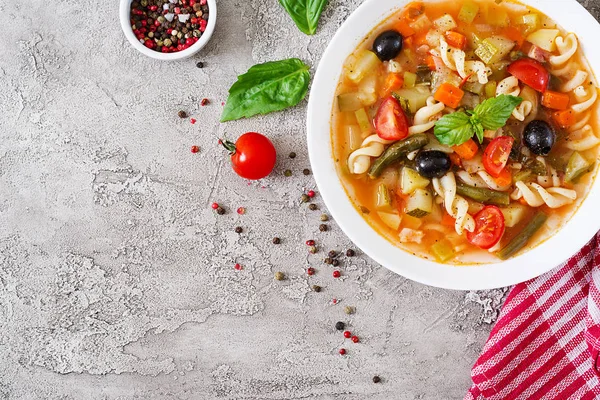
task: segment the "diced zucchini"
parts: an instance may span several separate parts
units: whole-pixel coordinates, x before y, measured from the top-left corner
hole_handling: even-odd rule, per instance
[[[413,193],[417,189],[424,189],[430,184],[430,180],[421,176],[418,172],[411,168],[405,167],[402,169],[401,180],[401,189],[403,194],[409,194]]]
[[[413,217],[407,214],[404,214],[402,218],[402,226],[410,229],[417,230],[422,226],[423,222],[420,218]]]
[[[528,35],[526,40],[531,43],[549,52],[554,52],[556,49],[556,45],[555,40],[560,32],[558,29],[540,29]]]
[[[338,96],[338,107],[341,112],[355,111],[363,107],[361,100],[358,96],[358,93],[352,92],[354,93],[350,93],[342,94]]]
[[[377,212],[377,214],[384,224],[388,226],[390,228],[396,231],[399,229],[402,219],[400,215],[394,213],[382,212]]]
[[[425,106],[427,99],[431,96],[431,92],[429,88],[424,86],[419,86],[412,89],[401,89],[395,92],[395,94],[409,101],[410,112],[413,114],[419,109]]]
[[[417,83],[421,84],[422,83],[426,83],[430,84],[432,80],[432,72],[427,65],[419,65],[417,68]]]
[[[520,222],[527,216],[528,212],[528,207],[522,204],[518,203],[511,203],[510,205],[501,209],[504,216],[505,222],[505,226],[509,228],[516,226]]]
[[[424,189],[416,189],[409,197],[407,201],[406,208],[406,214],[417,218],[421,218],[431,213],[433,205],[433,197],[429,191]]]
[[[389,210],[391,207],[391,200],[388,188],[384,183],[378,185],[376,196],[376,207],[381,210]]]
[[[376,73],[371,73],[362,80],[358,87],[358,96],[364,106],[369,106],[373,104],[378,100],[377,89],[378,77]]]
[[[361,145],[363,140],[361,131],[359,126],[355,125],[347,125],[345,128],[346,132],[346,136],[348,145],[350,151],[354,151],[358,149]]]
[[[483,40],[483,39],[479,37],[476,33],[472,33],[467,36],[469,47],[472,48],[476,49],[481,43]]]
[[[492,36],[482,41],[475,51],[475,53],[484,63],[489,64],[500,60],[510,53],[516,43],[502,36]]]
[[[571,156],[566,167],[565,178],[566,182],[574,182],[583,175],[589,170],[593,163],[587,160],[578,152],[574,152]]]
[[[404,80],[403,87],[406,88],[414,88],[417,80],[417,76],[415,73],[409,72],[408,71],[404,73]]]
[[[520,171],[514,175],[514,181],[517,182],[522,181],[526,182],[531,180],[534,176],[531,170],[523,170],[521,171]]]
[[[397,99],[401,106],[403,110],[406,114],[410,114],[411,112],[410,108],[410,104],[408,100],[394,93],[391,94]]]
[[[483,94],[484,89],[484,85],[477,81],[475,82],[466,82],[464,86],[463,85],[464,90],[465,90],[471,93],[479,95]]]
[[[431,21],[430,20],[425,14],[421,14],[415,21],[410,24],[410,27],[416,32],[420,32],[428,30],[432,25]]]
[[[525,26],[525,34],[528,34],[535,31],[539,29],[541,25],[541,19],[539,14],[531,13],[529,14],[523,15],[521,20],[521,24]]]
[[[489,81],[485,86],[485,94],[486,98],[492,98],[496,97],[497,83],[498,82],[491,80],[493,81]]]
[[[451,242],[445,239],[436,243],[431,246],[431,250],[434,255],[439,262],[443,263],[448,261],[455,257],[456,254],[453,246]]]
[[[350,80],[358,84],[362,79],[379,66],[381,62],[375,53],[371,51],[362,49],[349,64],[348,67],[348,73],[347,75]]]
[[[365,109],[361,108],[355,112],[355,115],[360,128],[362,133],[365,134],[370,133],[373,131],[373,127],[370,119]]]
[[[434,21],[434,25],[443,33],[456,28],[458,26],[457,25],[454,19],[451,15],[447,14],[446,14]]]
[[[476,214],[484,208],[486,206],[482,203],[478,202],[468,199],[467,200],[469,205],[468,212],[470,215],[474,215]]]
[[[479,5],[471,1],[466,1],[461,8],[458,17],[459,20],[468,24],[472,23],[476,17],[479,11]]]

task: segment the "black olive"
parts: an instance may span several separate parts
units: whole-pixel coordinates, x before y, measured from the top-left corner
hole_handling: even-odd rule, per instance
[[[380,34],[375,40],[373,46],[373,50],[378,57],[382,61],[388,61],[398,56],[398,54],[402,51],[403,45],[403,38],[401,34],[394,30],[389,30]]]
[[[555,131],[550,124],[542,120],[534,120],[527,125],[523,134],[523,140],[525,145],[535,154],[544,156],[549,154],[555,143],[556,139],[556,135]]]
[[[419,153],[415,159],[416,167],[417,172],[422,176],[428,178],[439,178],[445,175],[451,169],[451,161],[448,155],[441,151],[434,150],[430,151],[424,151]]]

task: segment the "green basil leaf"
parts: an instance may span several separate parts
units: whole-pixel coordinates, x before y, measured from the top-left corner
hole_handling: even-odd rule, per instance
[[[279,0],[280,3],[285,9],[300,30],[307,35],[313,35],[316,31],[321,14],[327,4],[328,0]]]
[[[500,95],[497,97],[488,99],[475,107],[474,112],[478,117],[484,129],[491,130],[495,130],[504,126],[514,110],[523,100],[522,98],[509,95]]]
[[[456,112],[444,116],[435,123],[434,134],[440,143],[451,146],[459,145],[469,140],[474,134],[470,118],[465,112]]]
[[[479,142],[479,143],[483,143],[484,135],[484,128],[481,123],[477,123],[472,125]]]
[[[297,58],[264,63],[253,66],[244,74],[239,76],[237,82],[229,89],[229,96],[221,117],[221,122],[229,121],[282,110],[289,107],[297,105],[307,94],[310,78],[309,67]]]

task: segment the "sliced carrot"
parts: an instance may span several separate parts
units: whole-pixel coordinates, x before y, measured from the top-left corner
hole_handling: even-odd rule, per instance
[[[404,77],[399,74],[393,73],[389,73],[385,81],[381,95],[381,97],[386,97],[390,95],[390,93],[401,88],[404,83]]]
[[[420,2],[412,2],[405,7],[401,14],[401,19],[406,20],[404,21],[410,22],[415,21],[422,13],[423,15],[423,4]]]
[[[462,99],[464,95],[464,91],[457,87],[447,82],[445,82],[439,87],[434,96],[435,100],[443,103],[447,106],[451,108],[456,108],[459,106]]]
[[[457,32],[452,31],[448,31],[445,35],[447,41],[450,46],[464,50],[466,47],[467,42],[467,38],[463,35]]]
[[[512,175],[508,168],[505,167],[502,171],[501,171],[499,176],[493,178],[496,183],[500,186],[507,186],[511,184],[512,182]]]
[[[456,220],[446,212],[444,212],[443,215],[441,222],[441,225],[446,226],[453,227],[455,226],[455,222]]]
[[[542,98],[542,105],[548,108],[558,110],[565,110],[569,107],[570,101],[569,95],[565,93],[561,93],[553,91],[547,90],[549,91],[544,92]]]
[[[396,28],[399,33],[405,38],[407,38],[415,34],[415,30],[404,20],[402,19],[396,24]]]
[[[479,149],[478,145],[473,139],[469,139],[468,141],[462,144],[457,146],[453,146],[452,148],[460,158],[465,160],[469,160],[473,159],[476,155]]]
[[[520,48],[523,44],[525,40],[525,38],[520,29],[517,28],[513,26],[508,26],[504,31],[505,36],[509,39],[517,43],[517,46]]]
[[[462,168],[462,160],[458,154],[456,153],[453,153],[449,154],[450,159],[453,165],[457,166],[460,168]]]
[[[435,71],[437,68],[434,58],[432,55],[428,55],[425,60],[425,61],[427,65],[431,71]]]
[[[565,128],[574,125],[576,122],[576,117],[575,112],[571,109],[566,109],[568,110],[558,111],[552,114],[554,120],[560,127]]]

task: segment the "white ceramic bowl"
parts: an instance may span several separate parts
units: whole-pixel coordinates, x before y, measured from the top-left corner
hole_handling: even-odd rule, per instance
[[[344,61],[367,35],[393,12],[405,6],[410,0],[366,0],[347,20],[338,31],[330,43],[321,60],[312,85],[308,110],[308,148],[313,171],[321,194],[329,210],[341,228],[354,243],[375,261],[391,270],[412,280],[428,285],[445,288],[467,290],[496,288],[516,284],[541,275],[569,258],[588,242],[600,228],[600,181],[596,181],[587,198],[571,220],[555,235],[534,249],[512,259],[500,263],[476,266],[454,266],[438,264],[412,255],[397,247],[381,236],[366,222],[351,203],[339,179],[332,154],[330,119],[334,97]],[[600,24],[575,0],[523,0],[522,3],[532,6],[549,16],[569,31],[576,33],[593,70],[600,71],[600,50],[596,44],[600,34]]]
[[[188,58],[195,54],[207,44],[211,37],[215,28],[217,16],[217,11],[216,0],[207,0],[207,4],[209,8],[209,18],[207,22],[207,26],[205,31],[200,38],[195,44],[184,50],[172,53],[162,53],[148,48],[141,43],[134,35],[130,22],[130,7],[132,0],[120,0],[120,20],[122,29],[126,37],[133,47],[145,55],[152,58],[160,60],[178,60]]]

